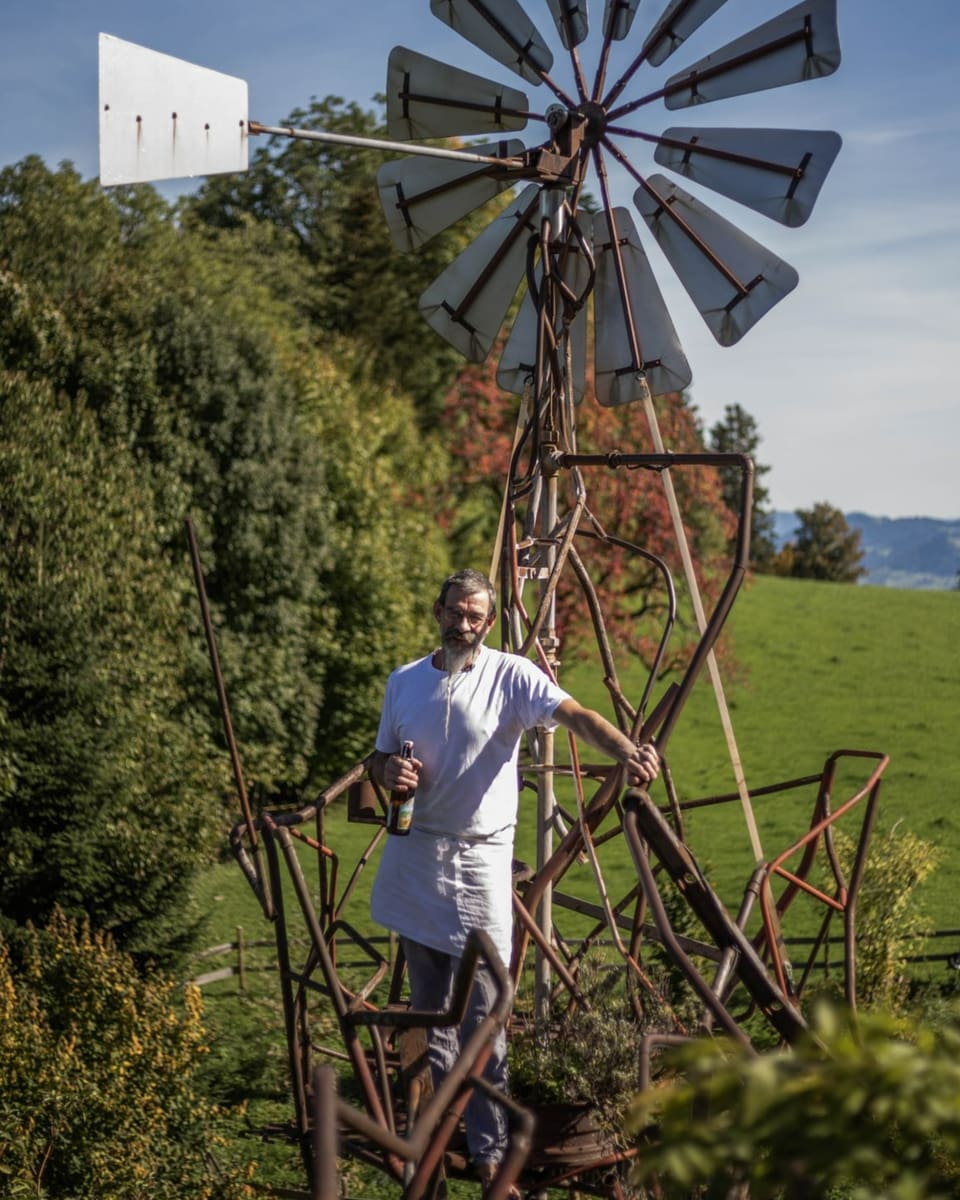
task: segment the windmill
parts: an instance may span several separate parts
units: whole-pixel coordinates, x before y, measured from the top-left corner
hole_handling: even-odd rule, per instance
[[[741,456],[671,454],[662,440],[654,397],[686,388],[693,377],[645,246],[654,241],[717,342],[731,347],[797,285],[796,271],[688,188],[709,190],[789,228],[806,222],[841,144],[832,131],[688,126],[649,129],[638,123],[656,107],[688,108],[830,75],[840,63],[835,0],[797,4],[644,91],[637,83],[672,59],[722,6],[724,0],[672,0],[646,32],[638,19],[639,0],[604,0],[590,71],[585,64],[591,33],[586,0],[547,0],[544,16],[565,53],[566,79],[556,72],[548,40],[518,0],[431,0],[431,12],[523,85],[506,84],[398,46],[390,55],[387,73],[387,139],[374,139],[262,124],[249,118],[245,83],[109,38],[101,38],[101,178],[106,184],[245,169],[250,136],[265,134],[360,146],[402,156],[383,163],[376,182],[396,249],[409,253],[485,204],[496,210],[487,226],[422,294],[419,310],[434,330],[474,362],[490,355],[522,287],[526,287],[499,360],[497,383],[522,398],[492,573],[500,584],[504,646],[537,656],[548,672],[559,666],[555,595],[562,572],[572,570],[591,609],[595,596],[574,544],[591,520],[586,474],[594,468],[655,471],[664,483],[672,526],[701,637],[683,680],[648,711],[658,663],[637,705],[613,689],[617,718],[634,735],[654,736],[662,753],[701,670],[711,674],[757,869],[755,893],[763,896],[764,928],[758,943],[727,914],[684,843],[680,800],[669,795],[672,823],[642,794],[619,799],[623,780],[611,771],[589,802],[574,759],[577,819],[565,824],[559,817],[553,783],[558,771],[551,734],[532,737],[530,777],[538,792],[540,840],[535,873],[516,909],[521,938],[511,974],[517,981],[528,940],[537,945],[536,1009],[548,1012],[553,975],[567,969],[553,944],[553,888],[578,856],[589,859],[601,897],[602,920],[631,964],[649,905],[653,925],[703,1001],[709,1020],[743,1037],[726,1001],[734,974],[780,1035],[790,1041],[804,1028],[779,940],[779,918],[788,904],[769,895],[773,871],[761,847],[713,652],[747,567],[753,466]],[[722,466],[741,472],[741,517],[733,563],[720,599],[708,615],[703,605],[672,476],[676,471]],[[645,423],[642,451],[583,455],[577,448],[577,404],[594,400],[604,407],[637,404]],[[620,934],[625,906],[606,895],[593,833],[616,807],[642,884],[629,939]],[[690,945],[674,935],[649,860],[649,847],[692,905],[710,937],[716,976],[710,982],[691,960]],[[864,801],[872,815],[883,760],[848,803],[831,811],[832,759],[818,778],[815,816],[800,841],[803,867],[789,875],[789,897],[809,886],[807,849],[849,808]],[[321,970],[331,995],[340,989],[330,944],[338,930],[337,904],[322,885],[319,915],[298,883],[297,898],[313,937],[312,957],[298,975],[283,947],[290,979]],[[308,1134],[309,1053],[304,1046],[302,996],[289,984],[285,997],[301,1138]],[[257,858],[256,823],[247,811],[234,848],[268,914],[276,918],[279,895]],[[356,1039],[356,1026],[375,1024],[346,1007],[339,1013],[373,1121],[393,1126]],[[273,882],[283,860],[297,881],[285,826],[267,817],[262,821]],[[326,790],[310,816],[362,782],[362,764]],[[602,612],[594,615],[605,678],[616,678],[605,642]],[[648,147],[665,174],[640,171],[636,151]],[[615,203],[615,184],[627,180],[633,207]],[[457,148],[432,142],[466,137],[486,140]],[[539,112],[530,108],[532,87],[549,96]],[[422,1162],[409,1187],[424,1188],[429,1172]],[[587,351],[593,346],[593,396],[588,395]],[[663,562],[654,561],[672,598],[674,587]],[[562,506],[560,479],[570,480],[569,504]]]

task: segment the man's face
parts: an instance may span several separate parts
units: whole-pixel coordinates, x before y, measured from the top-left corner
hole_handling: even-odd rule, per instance
[[[452,586],[448,590],[443,604],[435,603],[434,613],[440,628],[442,646],[458,658],[462,656],[469,657],[485,638],[494,620],[489,614],[488,598],[485,592],[465,593],[462,589]]]

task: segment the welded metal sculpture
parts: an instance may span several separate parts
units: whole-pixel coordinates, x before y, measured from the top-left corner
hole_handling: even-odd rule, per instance
[[[412,156],[383,164],[376,182],[395,244],[410,252],[484,203],[497,207],[491,223],[425,291],[419,306],[430,326],[475,362],[494,349],[522,282],[527,287],[499,360],[497,382],[522,400],[493,564],[500,593],[502,646],[559,670],[556,601],[560,579],[571,580],[594,624],[597,657],[616,720],[633,737],[654,740],[665,762],[662,796],[624,788],[622,770],[580,762],[576,745],[556,756],[552,735],[532,730],[520,782],[538,795],[537,862],[515,872],[515,957],[503,965],[480,931],[470,941],[457,1000],[448,1013],[412,1013],[405,1001],[402,957],[386,957],[350,914],[357,883],[383,836],[384,798],[358,762],[298,813],[253,813],[247,799],[205,602],[199,553],[191,538],[194,566],[243,812],[232,836],[233,851],[276,934],[295,1112],[290,1131],[303,1150],[313,1195],[332,1199],[338,1187],[333,1146],[387,1172],[410,1200],[439,1191],[444,1175],[467,1172],[458,1121],[472,1089],[487,1087],[481,1076],[491,1037],[507,1023],[549,1021],[559,1010],[587,1002],[579,986],[581,967],[595,955],[617,965],[634,1000],[645,1052],[637,1060],[637,1087],[649,1079],[656,1042],[716,1030],[748,1045],[757,1026],[788,1044],[803,1032],[802,991],[829,948],[831,919],[842,920],[846,996],[855,1003],[855,908],[886,758],[872,751],[838,750],[817,773],[761,787],[746,787],[713,651],[748,567],[753,467],[744,455],[670,454],[660,433],[654,396],[684,389],[692,377],[631,210],[613,204],[613,175],[632,180],[634,208],[718,342],[731,346],[796,285],[797,272],[675,181],[634,166],[634,148],[651,145],[658,166],[790,227],[805,223],[841,143],[834,132],[686,126],[653,133],[635,126],[636,115],[657,101],[678,109],[827,75],[840,63],[834,0],[805,0],[631,100],[626,96],[641,68],[659,68],[721,8],[724,0],[671,0],[645,36],[634,30],[640,0],[604,0],[595,68],[589,80],[580,55],[589,33],[585,0],[546,0],[567,59],[569,82],[560,81],[546,40],[517,0],[430,0],[433,13],[529,86],[544,86],[553,98],[542,112],[532,112],[526,92],[400,47],[389,56],[387,89],[388,143],[248,123],[249,133],[270,132],[393,149],[408,140]],[[557,1186],[619,1196],[633,1150],[603,1130],[564,1136],[537,1107],[498,1096],[513,1118],[511,1149],[489,1194],[501,1198],[515,1182],[530,1193]],[[678,606],[667,563],[598,519],[590,508],[590,479],[609,470],[653,472],[662,480],[700,638],[679,681],[656,695]],[[663,591],[665,618],[638,699],[624,695],[598,595],[579,548],[589,538],[641,557],[651,565]],[[677,473],[722,469],[740,472],[739,526],[725,584],[709,613],[703,603],[673,483]],[[704,797],[683,796],[669,762],[669,745],[694,685],[708,671],[728,741],[736,791]],[[731,916],[698,862],[685,830],[690,811],[740,803],[754,860],[743,876],[740,908]],[[500,979],[500,1001],[435,1096],[423,1066],[423,1029],[456,1019],[474,964],[482,955]],[[577,404],[636,405],[641,416],[635,451],[577,452]],[[346,800],[353,818],[371,823],[371,841],[341,887],[339,858],[327,835],[335,803]],[[803,818],[787,845],[763,851],[753,803],[802,797]],[[822,916],[804,951],[791,963],[782,924],[799,899],[821,906]],[[648,965],[659,954],[699,1003],[692,1024],[675,1014]],[[637,874],[625,896],[611,897],[603,866],[610,854],[629,855]],[[845,870],[834,839],[839,820],[855,826],[853,864]],[[504,139],[464,148],[413,143],[465,135]],[[353,1077],[351,1102],[338,1098],[328,1062]],[[338,1044],[318,1046],[315,1030],[334,1016]],[[306,882],[297,842],[315,853],[316,882]],[[544,135],[529,147],[515,135],[531,125]],[[612,61],[622,43],[629,60],[614,80]],[[644,1027],[645,995],[659,1015]],[[585,206],[592,178],[599,203]],[[309,948],[294,950],[305,928]]]

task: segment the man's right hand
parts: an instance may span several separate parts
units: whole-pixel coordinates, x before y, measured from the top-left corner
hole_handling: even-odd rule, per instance
[[[404,758],[397,754],[388,755],[381,752],[377,752],[380,779],[384,787],[390,791],[416,789],[419,781],[419,773],[422,767],[422,762],[415,757]]]

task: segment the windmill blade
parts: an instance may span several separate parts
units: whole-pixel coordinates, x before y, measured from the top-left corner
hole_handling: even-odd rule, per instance
[[[565,49],[570,50],[579,45],[587,38],[589,29],[586,0],[547,0],[555,22],[561,42]]]
[[[538,84],[553,65],[553,57],[549,48],[517,0],[430,0],[433,14],[494,59],[515,72],[530,83]]]
[[[384,163],[377,171],[378,191],[393,243],[401,251],[408,252],[416,249],[478,207],[514,185],[515,179],[508,177],[497,177],[493,168],[434,159],[403,158]],[[500,157],[518,156],[523,152],[523,143],[517,139],[490,145],[470,147],[479,154]]]
[[[695,31],[724,4],[727,0],[672,0],[649,34],[644,44],[644,58],[653,65],[660,66]]]
[[[627,37],[641,0],[605,0],[605,5],[603,21],[603,37],[613,40],[622,40]]]
[[[526,95],[517,90],[403,47],[395,47],[389,55],[387,78],[387,127],[390,138],[409,140],[520,130],[527,124],[528,101]]]
[[[469,360],[479,362],[486,357],[498,334],[525,270],[529,237],[537,235],[538,186],[530,184],[510,207],[487,227],[437,278],[420,298],[419,308],[427,322]]]
[[[803,0],[799,4],[672,77],[663,88],[666,107],[672,109],[765,90],[832,74],[839,65],[841,57],[837,25],[836,0]]]
[[[693,378],[680,342],[628,209],[618,207],[613,210],[614,233],[605,213],[593,217],[593,237],[597,271],[594,299],[596,390],[598,402],[604,406],[616,406],[643,399],[644,393],[640,372],[644,374],[651,393],[658,394],[685,388]]]
[[[708,207],[662,176],[654,175],[634,193],[634,202],[716,340],[723,346],[733,345],[767,312],[796,286],[798,279],[795,269]]]
[[[246,170],[248,165],[248,99],[246,82],[102,33],[99,38],[100,182],[105,186]]]
[[[654,156],[658,163],[787,226],[799,227],[809,218],[824,181],[839,152],[842,142],[839,134],[829,131],[734,128],[673,128],[665,130]]]
[[[538,326],[538,315],[532,295],[527,290],[499,363],[496,376],[497,383],[504,391],[522,395],[527,381],[535,376]],[[587,316],[586,305],[581,305],[569,328],[572,359],[572,389],[575,402],[579,403],[585,393]],[[572,238],[566,246],[566,255],[561,273],[566,286],[577,296],[584,296],[589,286],[590,266],[576,241]],[[588,214],[578,213],[577,220],[582,229],[590,219]],[[560,334],[562,325],[559,321],[554,333]],[[589,237],[589,224],[584,230],[585,236]]]

